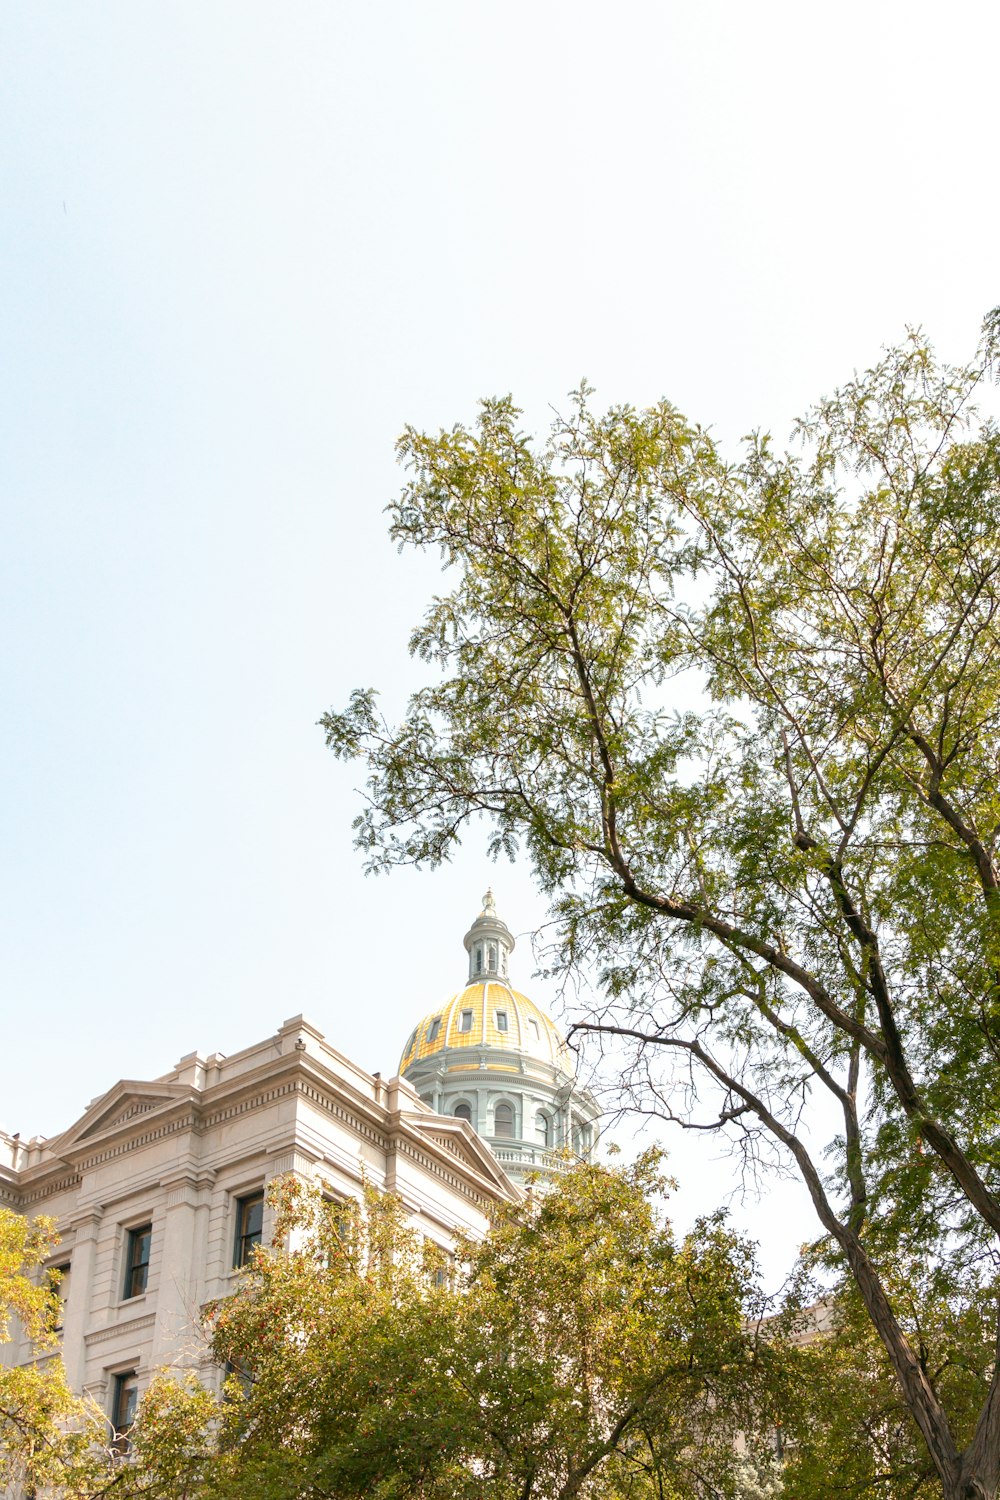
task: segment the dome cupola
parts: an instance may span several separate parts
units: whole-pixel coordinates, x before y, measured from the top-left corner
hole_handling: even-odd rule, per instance
[[[489,888],[483,898],[483,908],[472,924],[463,941],[469,956],[468,983],[486,982],[492,979],[506,982],[508,971],[508,958],[515,946],[515,940],[506,925],[497,915],[493,891]]]

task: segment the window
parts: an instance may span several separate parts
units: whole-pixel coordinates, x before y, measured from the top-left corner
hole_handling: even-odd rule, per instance
[[[496,944],[489,944],[489,968],[491,972],[496,972],[497,968],[497,956],[498,952]]]
[[[427,1034],[427,1042],[432,1043],[436,1040],[439,1034],[441,1025],[441,1017],[439,1016],[433,1019]]]
[[[495,1014],[496,1028],[501,1032],[508,1032],[508,1013],[504,1010],[497,1010]]]
[[[227,1383],[232,1377],[243,1397],[249,1397],[254,1381],[252,1373],[246,1368],[231,1361],[226,1361],[224,1367],[224,1379]],[[234,1394],[232,1385],[228,1385],[224,1392],[224,1396],[231,1400]]]
[[[499,1103],[495,1106],[494,1115],[494,1137],[501,1139],[514,1139],[514,1114],[512,1106],[507,1103]]]
[[[111,1422],[114,1430],[113,1451],[122,1454],[128,1453],[130,1447],[128,1433],[135,1419],[138,1396],[138,1378],[135,1369],[114,1376]]]
[[[475,951],[475,971],[477,974],[482,973],[483,967],[483,950],[482,945],[477,945]]]
[[[123,1300],[139,1296],[146,1291],[149,1265],[151,1238],[151,1224],[145,1225],[128,1231],[126,1246],[126,1261],[123,1294]]]
[[[550,1132],[548,1116],[544,1112],[540,1111],[536,1113],[534,1123],[536,1142],[547,1149],[550,1144]]]
[[[239,1268],[244,1266],[249,1262],[254,1247],[260,1244],[262,1235],[264,1196],[262,1191],[237,1199],[237,1210],[234,1255],[234,1267]]]
[[[404,1057],[408,1058],[413,1050],[417,1034],[416,1030],[414,1030],[410,1037],[405,1050]]]
[[[46,1273],[50,1285],[58,1300],[58,1309],[55,1323],[53,1325],[53,1332],[61,1332],[63,1328],[65,1309],[69,1292],[71,1264],[67,1262],[49,1267]]]
[[[531,1028],[533,1035],[535,1041],[539,1041],[540,1037],[539,1026],[537,1020],[533,1018],[529,1018],[529,1025]]]
[[[472,1120],[471,1108],[468,1103],[462,1102],[455,1106],[454,1117],[458,1119],[463,1120],[471,1124]]]
[[[472,1032],[473,1010],[467,1009],[461,1012],[459,1028],[460,1032],[465,1033]]]

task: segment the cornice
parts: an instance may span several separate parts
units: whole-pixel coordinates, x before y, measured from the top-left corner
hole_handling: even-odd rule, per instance
[[[118,1336],[130,1337],[153,1326],[155,1322],[155,1313],[149,1313],[137,1318],[109,1325],[103,1328],[87,1333],[84,1338],[84,1342],[87,1347],[109,1341]]]
[[[15,1209],[20,1207],[23,1197],[23,1193],[17,1182],[4,1177],[0,1177],[0,1204]]]
[[[23,1207],[80,1184],[85,1173],[180,1133],[203,1136],[221,1124],[296,1095],[340,1123],[353,1135],[386,1154],[395,1147],[480,1206],[510,1194],[509,1180],[484,1146],[484,1162],[475,1166],[456,1144],[444,1138],[431,1138],[399,1112],[390,1115],[385,1106],[367,1098],[308,1052],[298,1050],[271,1058],[258,1069],[212,1086],[200,1094],[186,1087],[184,1098],[172,1097],[143,1109],[140,1102],[99,1135],[73,1139],[87,1115],[52,1142],[68,1146],[63,1156],[22,1170],[19,1183],[0,1182],[0,1196],[6,1192],[13,1206]],[[167,1173],[164,1184],[173,1184],[179,1176],[205,1186],[209,1178],[194,1165]],[[91,1108],[98,1116],[119,1084]],[[128,1084],[139,1094],[142,1084]],[[436,1118],[428,1113],[427,1124]]]
[[[66,1172],[66,1162],[59,1161],[51,1164],[40,1164],[38,1168],[26,1170],[40,1174],[32,1182],[26,1182],[19,1195],[20,1206],[26,1208],[40,1201],[79,1186],[81,1179],[80,1173],[76,1171]],[[43,1176],[41,1168],[45,1165],[50,1165],[50,1171]]]

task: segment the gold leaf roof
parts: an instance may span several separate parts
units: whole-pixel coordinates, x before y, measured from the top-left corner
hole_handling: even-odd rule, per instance
[[[501,980],[493,978],[470,983],[421,1020],[411,1035],[400,1061],[399,1071],[402,1075],[416,1062],[450,1049],[489,1047],[522,1053],[560,1068],[570,1074],[574,1071],[566,1044],[551,1019],[532,1001]]]

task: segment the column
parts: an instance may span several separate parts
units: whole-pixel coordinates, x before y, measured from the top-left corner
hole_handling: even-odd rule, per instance
[[[158,1249],[159,1272],[156,1293],[156,1320],[150,1359],[151,1365],[196,1365],[203,1355],[205,1342],[200,1320],[205,1294],[205,1244],[210,1188],[215,1172],[183,1172],[162,1184],[165,1191],[162,1242]]]
[[[98,1236],[104,1208],[95,1207],[74,1221],[75,1234],[70,1259],[70,1287],[63,1317],[62,1354],[69,1384],[74,1391],[82,1391],[86,1379],[86,1353],[85,1336],[95,1323],[95,1310],[91,1306]]]
[[[273,1236],[274,1218],[273,1210],[267,1200],[269,1188],[274,1179],[290,1174],[311,1185],[315,1180],[315,1169],[319,1158],[313,1153],[298,1146],[278,1148],[269,1160],[265,1178],[265,1202],[262,1237],[263,1244],[269,1244]],[[290,1238],[287,1248],[292,1251],[297,1248],[296,1241],[302,1237],[296,1231]]]

